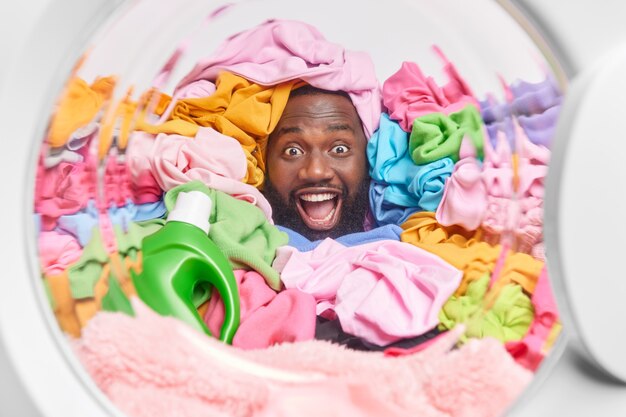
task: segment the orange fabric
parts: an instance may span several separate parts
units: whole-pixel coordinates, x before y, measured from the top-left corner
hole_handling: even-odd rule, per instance
[[[101,159],[106,156],[116,137],[116,146],[121,150],[126,149],[129,137],[134,127],[137,109],[138,104],[130,99],[132,93],[132,89],[127,92],[127,96],[114,106],[109,107],[109,113],[104,117],[99,136],[99,156]]]
[[[132,297],[130,296],[136,295],[136,290],[130,276],[130,271],[127,266],[128,264],[126,257],[122,258],[118,252],[114,252],[110,254],[110,259],[111,271],[118,281],[122,290],[127,297]]]
[[[102,300],[107,293],[109,288],[108,280],[111,272],[111,268],[110,264],[105,264],[103,268],[100,276],[94,287],[94,297],[77,300],[75,300],[75,311],[81,327],[84,327],[87,323],[97,312],[101,310]]]
[[[114,77],[98,78],[91,87],[82,79],[75,77],[69,81],[57,105],[56,111],[53,117],[48,131],[47,142],[51,147],[60,147],[65,145],[73,132],[95,120],[105,101],[111,96],[115,82]]]
[[[43,276],[49,285],[50,292],[55,304],[54,314],[62,330],[72,336],[79,337],[81,332],[81,327],[78,318],[75,313],[75,300],[72,298],[67,270],[60,274],[50,275]]]
[[[468,284],[481,278],[486,274],[491,274],[501,250],[501,245],[492,246],[480,240],[480,232],[469,232],[458,226],[445,227],[437,223],[434,212],[418,212],[410,216],[402,226],[401,240],[412,244],[438,256],[463,272],[463,280],[454,294],[458,296],[465,294]]]
[[[305,84],[301,81],[295,80],[274,86],[263,86],[252,83],[241,77],[224,71],[216,80],[216,92],[207,97],[182,99],[176,103],[168,121],[160,125],[141,124],[140,129],[155,134],[159,133],[176,134],[194,137],[200,127],[210,127],[223,134],[234,138],[239,141],[246,154],[248,165],[247,174],[243,181],[259,188],[264,181],[265,161],[264,154],[268,136],[276,126],[285,107],[291,90]]]

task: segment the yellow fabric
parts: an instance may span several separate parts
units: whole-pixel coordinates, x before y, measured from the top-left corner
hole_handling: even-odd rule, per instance
[[[200,127],[210,127],[223,134],[234,138],[240,142],[246,155],[248,164],[247,174],[243,181],[256,187],[260,187],[264,181],[265,161],[264,155],[268,137],[278,122],[285,108],[291,90],[305,84],[301,81],[294,80],[275,86],[263,86],[252,83],[241,77],[224,71],[216,79],[216,92],[207,97],[183,99],[176,103],[169,120],[160,125],[141,124],[140,129],[154,134],[160,133],[175,134],[194,137]]]
[[[434,212],[418,212],[410,216],[405,223],[401,225],[402,229],[401,240],[433,253],[463,272],[462,281],[455,293],[456,297],[465,294],[468,284],[481,278],[486,274],[491,274],[501,251],[501,245],[493,246],[481,241],[481,231],[475,232],[469,232],[458,226],[445,227],[437,223]]]
[[[538,278],[544,266],[544,262],[537,259],[527,254],[519,252],[514,252],[508,251],[504,264],[497,281],[493,284],[492,292],[497,294],[504,286],[512,283],[519,284],[528,295],[533,294]]]
[[[112,77],[99,78],[90,86],[82,79],[76,77],[71,79],[66,87],[58,104],[48,131],[47,141],[50,146],[55,147],[60,147],[65,145],[68,141],[72,133],[78,129],[87,125],[94,120],[101,109],[105,101],[111,96],[116,80]]]

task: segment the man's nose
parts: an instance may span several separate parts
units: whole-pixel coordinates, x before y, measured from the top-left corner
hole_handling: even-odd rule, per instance
[[[318,152],[315,152],[307,155],[303,165],[299,171],[299,179],[303,181],[316,183],[331,180],[334,175],[334,171],[324,155]]]

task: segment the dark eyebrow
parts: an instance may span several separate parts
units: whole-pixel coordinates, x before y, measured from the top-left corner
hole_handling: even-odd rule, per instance
[[[277,137],[290,133],[302,133],[303,131],[300,127],[294,126],[292,127],[281,127],[274,135]]]
[[[328,132],[332,132],[348,130],[354,133],[354,129],[348,124],[330,124],[325,130]]]

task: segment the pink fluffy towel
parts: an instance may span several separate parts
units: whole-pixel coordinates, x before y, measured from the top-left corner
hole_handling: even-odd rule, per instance
[[[458,349],[452,349],[459,335],[459,330],[453,330],[423,351],[406,356],[388,357],[378,352],[357,352],[323,341],[288,343],[258,350],[245,351],[225,345],[194,331],[176,320],[158,316],[134,299],[135,318],[117,313],[99,313],[85,328],[81,339],[72,341],[75,352],[97,384],[119,409],[132,417],[186,416],[327,417],[331,416],[354,417],[358,416],[485,417],[502,415],[523,390],[532,377],[531,373],[515,363],[498,341],[490,339],[474,340]]]

